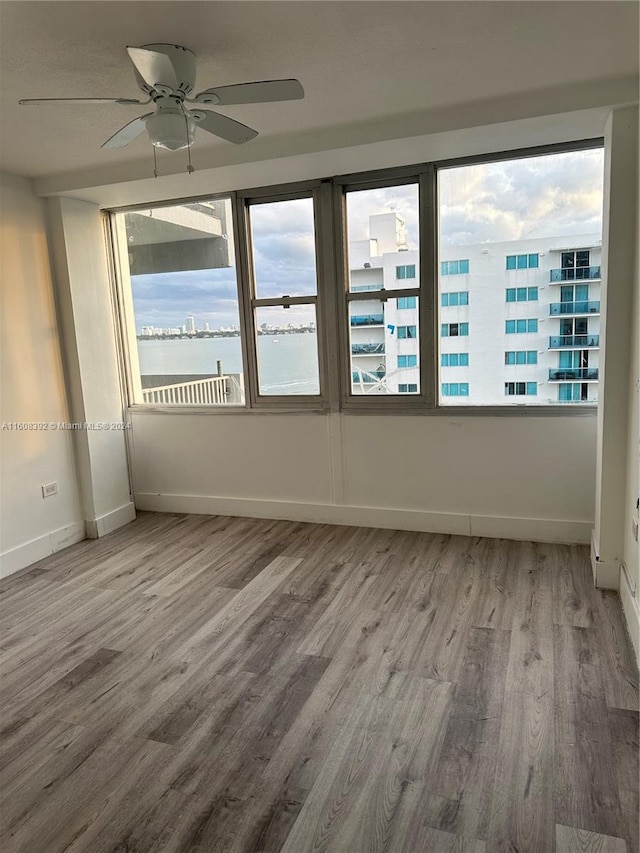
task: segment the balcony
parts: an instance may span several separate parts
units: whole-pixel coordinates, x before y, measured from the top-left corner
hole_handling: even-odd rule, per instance
[[[244,394],[242,376],[238,374],[229,374],[225,375],[189,376],[141,376],[143,403],[154,405],[207,405],[244,404]]]
[[[380,326],[384,325],[384,314],[377,314],[375,315],[356,315],[350,317],[350,325],[353,327],[363,327]]]
[[[352,373],[352,379],[353,383],[371,384],[381,382],[380,378],[372,374],[357,371]]]
[[[553,336],[549,337],[549,349],[594,348],[599,348],[599,334],[585,334],[583,335],[575,335]]]
[[[590,266],[588,267],[583,267],[552,269],[550,272],[550,283],[560,283],[568,281],[593,280],[601,280],[601,266]]]
[[[366,343],[352,344],[351,351],[353,355],[366,355],[385,354],[385,344],[381,342],[379,343]]]
[[[584,315],[583,314],[600,314],[600,301],[579,301],[577,302],[570,302],[550,303],[550,316]]]
[[[549,381],[557,382],[576,381],[598,381],[598,376],[599,372],[597,368],[558,368],[549,370]]]

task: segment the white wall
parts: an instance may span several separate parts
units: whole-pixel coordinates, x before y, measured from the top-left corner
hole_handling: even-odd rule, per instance
[[[424,416],[172,414],[136,411],[132,415],[134,489],[137,508],[259,516],[564,542],[588,542],[594,515],[595,447],[596,416],[539,418],[506,416],[453,418]]]
[[[2,372],[0,420],[4,423],[16,422],[49,423],[67,422],[69,417],[66,399],[44,219],[43,202],[34,195],[29,181],[12,175],[0,174],[0,285],[2,293],[2,313],[0,343],[2,351]],[[2,429],[0,433],[2,447],[1,484],[2,505],[1,530],[2,574],[8,574],[84,537],[84,530],[75,475],[71,433],[52,429],[20,431]],[[40,485],[54,481],[58,484],[58,495],[43,499]]]

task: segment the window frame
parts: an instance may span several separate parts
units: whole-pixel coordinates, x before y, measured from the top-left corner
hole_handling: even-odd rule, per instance
[[[515,416],[592,416],[598,404],[566,407],[560,400],[550,404],[518,407],[507,405],[443,405],[439,400],[440,381],[439,229],[438,174],[451,168],[604,148],[604,139],[600,137],[438,160],[425,163],[247,189],[195,194],[185,197],[146,201],[103,209],[116,327],[116,336],[121,357],[128,410],[138,413],[207,414],[219,415],[312,412],[321,414],[332,412],[383,414],[422,414],[438,416]],[[218,199],[231,199],[245,394],[245,403],[220,406],[147,404],[134,402],[134,389],[141,380],[133,375],[137,360],[135,329],[131,340],[132,316],[128,316],[127,301],[133,298],[127,291],[120,243],[116,240],[115,214]],[[415,288],[383,291],[385,299],[412,296],[419,297],[420,344],[419,349],[420,393],[369,396],[351,394],[348,301],[376,298],[378,291],[348,292],[346,242],[345,191],[406,184],[418,182],[419,200],[419,262]],[[257,362],[255,358],[255,335],[248,279],[247,224],[243,211],[245,199],[278,201],[296,198],[311,192],[313,196],[317,286],[316,313],[320,395],[257,395]]]

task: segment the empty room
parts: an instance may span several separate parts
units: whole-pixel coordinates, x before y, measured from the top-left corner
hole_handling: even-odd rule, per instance
[[[640,649],[640,286],[638,161],[639,5],[633,0],[473,0],[72,0],[0,0],[1,537],[0,544],[0,850],[21,853],[639,853],[638,656]]]

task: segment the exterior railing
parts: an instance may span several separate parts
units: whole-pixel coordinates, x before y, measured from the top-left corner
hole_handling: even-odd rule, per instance
[[[549,369],[549,381],[561,381],[559,382],[580,380],[585,381],[598,381],[599,370],[596,368],[559,368],[559,369]]]
[[[350,321],[350,326],[363,326],[384,325],[384,317],[383,313],[378,315],[359,315],[351,316]]]
[[[375,375],[364,372],[358,372],[356,371],[352,373],[352,379],[354,383],[372,384],[380,381],[380,379]]]
[[[585,280],[596,280],[601,279],[601,266],[590,266],[588,267],[578,267],[555,269],[550,270],[550,282],[555,283],[568,281]]]
[[[370,343],[352,344],[351,350],[354,355],[385,354],[385,345],[382,343]]]
[[[600,312],[600,301],[579,301],[575,302],[550,303],[550,316],[559,315],[584,314],[595,314]]]
[[[587,348],[595,348],[599,347],[599,334],[574,335],[554,336],[549,337],[549,348],[555,349],[560,348],[570,348],[574,347]]]
[[[224,376],[209,377],[198,380],[142,389],[143,403],[160,404],[207,405],[226,404],[228,396],[228,377]]]

